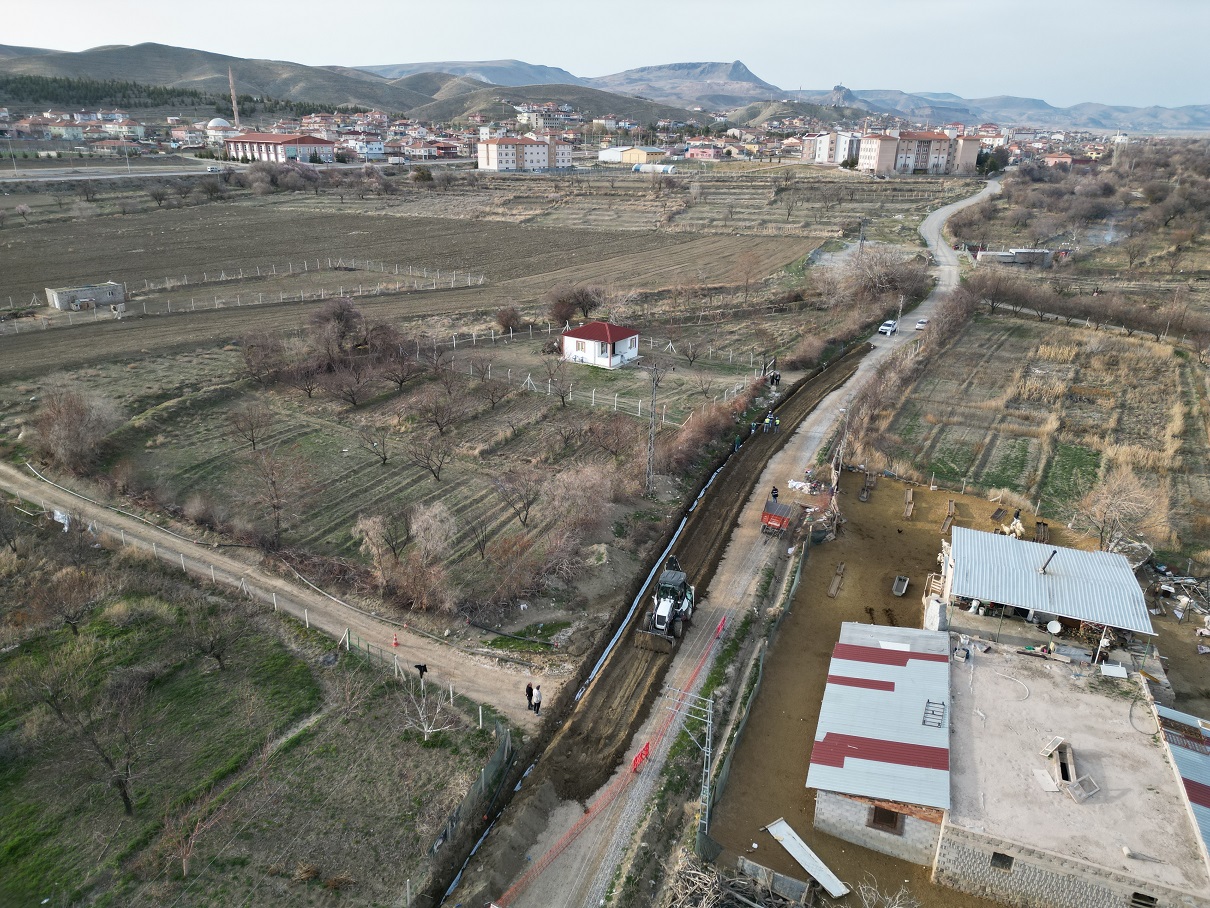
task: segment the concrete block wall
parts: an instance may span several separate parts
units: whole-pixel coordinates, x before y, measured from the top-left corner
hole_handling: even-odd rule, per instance
[[[871,850],[925,866],[931,865],[937,848],[941,825],[909,816],[904,816],[902,836],[869,827],[870,805],[836,793],[820,790],[817,794],[814,827],[820,831]]]
[[[989,898],[1020,908],[1129,908],[1133,894],[1138,893],[1157,898],[1157,908],[1210,908],[1210,894],[1194,895],[1143,882],[1075,859],[1001,840],[947,824],[942,827],[933,878],[937,883],[978,896]],[[1013,857],[1013,867],[1008,870],[993,868],[990,863],[993,851]]]

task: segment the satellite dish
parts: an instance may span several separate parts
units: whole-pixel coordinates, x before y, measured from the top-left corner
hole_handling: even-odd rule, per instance
[[[1057,620],[1051,620],[1047,625],[1047,629],[1050,634],[1055,635],[1059,634],[1062,629],[1062,624]]]

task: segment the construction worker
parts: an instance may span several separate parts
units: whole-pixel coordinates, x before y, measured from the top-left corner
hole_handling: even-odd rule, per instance
[[[780,429],[780,417],[774,417],[774,429],[775,435]]]
[[[772,489],[771,496],[772,500],[776,502],[778,500],[779,492],[778,488],[775,485]]]
[[[771,414],[766,416],[763,422],[763,432],[767,433],[770,431],[772,423],[772,418]]]

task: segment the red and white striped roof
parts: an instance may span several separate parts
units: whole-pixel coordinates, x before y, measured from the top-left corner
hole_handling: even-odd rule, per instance
[[[949,643],[947,633],[845,622],[833,654],[810,759],[806,787],[860,796],[947,809],[950,805],[949,766]]]

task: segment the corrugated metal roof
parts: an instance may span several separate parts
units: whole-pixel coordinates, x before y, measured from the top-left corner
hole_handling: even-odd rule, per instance
[[[806,787],[947,809],[950,805],[949,770],[949,641],[947,633],[844,622],[831,662],[806,781]]]
[[[953,527],[951,549],[954,566],[951,594],[957,596],[1004,604],[1077,620],[1086,621],[1154,636],[1142,590],[1126,558],[1113,552],[1087,551],[1027,541],[961,527]],[[1053,552],[1057,553],[1047,566],[1045,575],[1039,571]]]
[[[1157,705],[1156,710],[1160,717],[1165,739],[1182,780],[1192,815],[1205,849],[1210,855],[1210,729],[1210,723],[1188,714]]]

